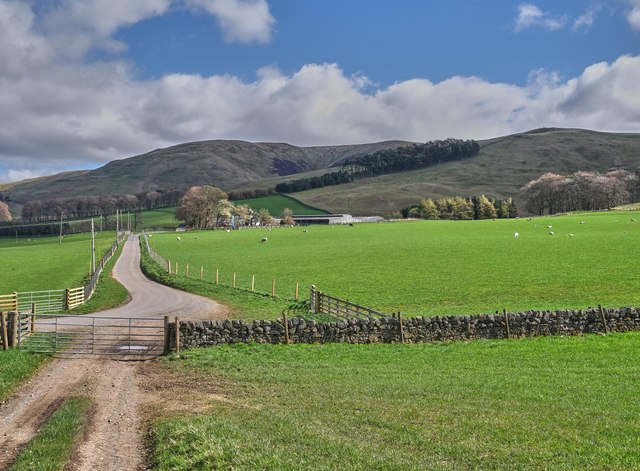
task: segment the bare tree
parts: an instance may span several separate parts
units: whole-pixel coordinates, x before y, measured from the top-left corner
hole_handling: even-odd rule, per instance
[[[1,201],[0,202],[0,222],[9,222],[13,220],[13,218],[7,204],[5,202]]]
[[[183,221],[188,225],[196,229],[202,229],[212,226],[217,223],[222,212],[227,210],[228,205],[227,194],[218,188],[206,185],[191,187],[180,200],[180,204],[176,211],[176,218]]]

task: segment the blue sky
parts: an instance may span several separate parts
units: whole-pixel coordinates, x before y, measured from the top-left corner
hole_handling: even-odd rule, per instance
[[[288,142],[299,145],[344,144],[396,139],[420,141],[450,137],[483,139],[544,126],[575,127],[617,132],[640,132],[640,0],[591,1],[399,0],[0,0],[0,183],[70,169],[99,167],[108,161],[183,142],[211,139]]]

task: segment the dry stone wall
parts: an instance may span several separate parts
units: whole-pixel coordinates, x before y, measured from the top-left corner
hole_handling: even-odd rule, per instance
[[[517,338],[550,335],[574,335],[588,333],[602,333],[640,330],[640,309],[627,307],[626,308],[547,311],[529,311],[521,313],[457,316],[412,317],[401,319],[404,341],[408,343],[459,340]],[[289,318],[287,323],[290,343],[316,343],[345,342],[357,344],[401,342],[399,318],[353,319],[336,322],[320,322],[298,318]],[[268,343],[275,344],[286,343],[285,327],[283,321],[261,321],[225,320],[221,321],[180,322],[181,348],[204,347],[245,342]],[[170,324],[171,347],[175,348],[175,324]]]

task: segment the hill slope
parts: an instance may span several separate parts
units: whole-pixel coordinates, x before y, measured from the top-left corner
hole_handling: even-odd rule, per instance
[[[604,172],[612,168],[640,168],[640,134],[618,134],[575,129],[540,129],[523,133],[480,141],[481,152],[472,158],[413,171],[391,174],[293,194],[295,198],[309,205],[333,212],[389,215],[426,197],[485,194],[500,198],[511,196],[522,207],[518,192],[524,184],[546,172],[568,174],[580,170]],[[185,189],[193,185],[211,184],[227,190],[239,189],[272,188],[279,182],[324,173],[345,159],[381,150],[411,144],[404,141],[389,141],[372,144],[318,147],[298,147],[287,144],[217,140],[183,144],[112,162],[96,170],[65,173],[6,185],[0,190],[19,203],[27,200],[87,194],[128,193],[171,188]]]
[[[5,185],[1,188],[2,192],[9,195],[14,202],[23,203],[30,200],[93,194],[124,193],[136,193],[158,189],[187,189],[191,186],[207,184],[229,189],[239,184],[274,176],[290,175],[325,168],[343,157],[364,155],[375,151],[411,144],[404,141],[389,141],[371,144],[321,147],[300,147],[279,143],[252,143],[240,141],[216,140],[182,144],[125,159],[113,161],[98,169],[79,172],[68,172],[48,177],[32,179]]]
[[[605,172],[613,168],[625,168],[631,170],[640,167],[640,134],[615,134],[573,129],[543,129],[504,137],[480,141],[481,151],[476,157],[413,171],[391,174],[368,179],[358,180],[348,184],[327,187],[293,194],[295,198],[309,205],[326,209],[332,212],[350,212],[354,214],[372,214],[389,215],[401,208],[414,204],[427,197],[460,195],[465,196],[485,194],[500,198],[513,197],[520,208],[525,207],[519,197],[521,187],[547,171],[566,175],[580,170]],[[272,184],[286,178],[271,179]]]

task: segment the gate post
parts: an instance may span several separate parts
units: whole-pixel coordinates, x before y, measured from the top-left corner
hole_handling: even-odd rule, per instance
[[[67,310],[69,310],[70,300],[70,291],[68,288],[66,289],[65,290],[64,309]]]
[[[0,321],[2,332],[3,346],[3,350],[8,350],[9,346],[9,344],[7,334],[7,324],[6,317],[4,312],[0,312]]]
[[[163,354],[166,355],[169,353],[170,347],[170,342],[169,321],[169,316],[165,314],[164,319],[164,341]]]
[[[17,344],[16,333],[17,335],[17,317],[16,312],[8,312],[8,336],[7,334],[8,341],[8,348],[16,348]]]

